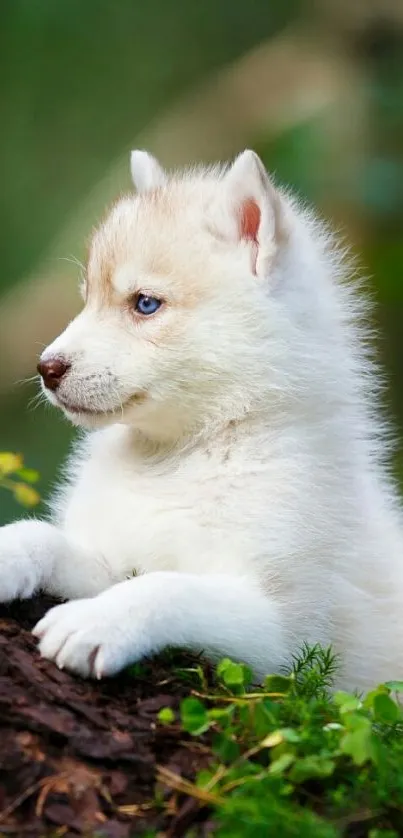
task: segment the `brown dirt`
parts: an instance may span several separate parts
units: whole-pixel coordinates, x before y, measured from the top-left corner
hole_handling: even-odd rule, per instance
[[[0,607],[0,835],[22,836],[26,838],[92,836],[108,838],[128,838],[148,831],[166,836],[183,836],[191,826],[200,836],[210,831],[210,825],[205,823],[206,813],[193,798],[181,795],[157,783],[158,766],[163,766],[185,778],[192,779],[208,760],[207,750],[184,735],[178,723],[165,727],[158,722],[157,713],[163,707],[178,708],[181,697],[189,692],[189,687],[166,665],[157,660],[147,664],[138,675],[124,674],[116,678],[95,683],[75,677],[39,657],[30,629],[52,603],[44,597]]]

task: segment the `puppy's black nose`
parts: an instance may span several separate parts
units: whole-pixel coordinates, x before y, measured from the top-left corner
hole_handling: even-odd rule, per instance
[[[37,366],[37,369],[42,378],[46,388],[53,391],[57,389],[63,377],[70,368],[71,364],[61,357],[54,357],[47,360],[40,361]]]

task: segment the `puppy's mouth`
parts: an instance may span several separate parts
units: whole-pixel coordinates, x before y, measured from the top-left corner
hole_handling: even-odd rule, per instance
[[[82,415],[90,417],[106,417],[116,415],[121,415],[125,409],[135,404],[140,404],[146,398],[146,394],[142,392],[139,392],[134,394],[125,401],[115,407],[108,409],[94,408],[70,402],[56,394],[54,394],[57,404],[59,407],[69,413],[77,416]]]

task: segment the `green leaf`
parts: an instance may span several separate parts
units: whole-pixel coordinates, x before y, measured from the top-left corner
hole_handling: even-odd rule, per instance
[[[280,731],[282,735],[284,740],[291,743],[296,743],[300,742],[301,738],[300,734],[296,730],[292,728],[282,728]]]
[[[343,720],[345,729],[350,732],[358,730],[368,729],[368,727],[371,727],[371,722],[367,715],[362,712],[349,712],[351,713],[346,713]]]
[[[238,744],[232,736],[229,736],[225,733],[219,733],[214,736],[213,743],[213,752],[223,761],[229,763],[233,762],[240,756],[240,748]]]
[[[362,701],[355,696],[348,693],[341,691],[335,693],[333,698],[335,703],[339,706],[340,713],[350,712],[362,708]]]
[[[173,710],[169,707],[163,707],[159,712],[157,717],[159,722],[164,725],[168,725],[172,724],[175,720],[175,714]]]
[[[270,675],[265,678],[263,685],[265,692],[287,694],[291,688],[294,679],[288,676],[276,675]]]
[[[23,467],[18,469],[16,473],[21,479],[29,483],[34,483],[38,482],[40,476],[38,471],[28,468]]]
[[[284,738],[282,733],[279,729],[267,735],[260,743],[260,747],[265,748],[270,748],[275,747],[280,744],[284,742]]]
[[[388,689],[395,692],[403,692],[403,681],[393,680],[391,681],[387,681],[384,686]]]
[[[9,452],[0,452],[0,475],[5,476],[14,473],[23,467],[23,460],[21,455]]]
[[[373,735],[370,721],[363,717],[361,721],[366,723],[358,726],[345,734],[341,739],[340,746],[342,753],[351,757],[354,763],[359,766],[370,760],[374,759]]]
[[[37,491],[30,486],[23,483],[16,484],[13,489],[13,493],[16,500],[22,505],[28,508],[31,508],[37,505],[40,501],[40,497]]]
[[[279,757],[272,762],[270,766],[269,772],[272,774],[282,775],[286,771],[295,760],[295,756],[290,753],[284,753]]]
[[[374,714],[376,721],[388,724],[392,724],[398,721],[401,717],[401,713],[398,706],[391,697],[386,694],[380,693],[374,697],[373,706]]]
[[[368,710],[373,709],[374,699],[381,694],[386,695],[390,694],[388,688],[384,684],[371,691],[367,693],[363,701],[363,707]]]
[[[202,788],[210,784],[211,780],[214,775],[214,771],[204,769],[199,771],[197,775],[196,783],[197,787]]]
[[[290,728],[283,728],[275,731],[267,735],[260,743],[261,747],[266,747],[270,748],[275,746],[284,742],[295,743],[300,742],[301,737],[294,729]]]
[[[181,702],[180,709],[182,725],[185,731],[193,735],[199,735],[207,730],[210,725],[210,721],[207,709],[199,699],[192,697],[187,697]]]
[[[215,707],[208,711],[208,715],[211,720],[221,722],[231,721],[236,705],[231,704],[223,708],[219,708]]]
[[[231,688],[238,687],[245,687],[251,682],[252,674],[251,670],[245,665],[241,663],[236,663],[228,658],[224,658],[217,666],[217,674],[227,687]]]

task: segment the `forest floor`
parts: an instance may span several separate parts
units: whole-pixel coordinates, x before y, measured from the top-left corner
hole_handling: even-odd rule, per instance
[[[252,684],[252,673],[242,664],[223,659],[214,670],[198,657],[168,650],[160,657],[130,667],[118,677],[94,682],[73,676],[40,657],[30,629],[53,602],[40,598],[0,607],[0,838],[133,838],[213,838],[354,838],[399,838],[403,833],[403,681],[390,681],[371,690],[366,696],[334,691],[332,685],[341,663],[331,650],[303,645],[287,673],[268,675],[261,686]]]
[[[165,769],[185,778],[192,778],[209,761],[208,750],[185,733],[179,725],[164,726],[158,722],[157,715],[162,708],[177,710],[181,699],[190,689],[171,666],[166,668],[157,661],[150,663],[143,674],[127,674],[99,682],[85,681],[57,668],[53,663],[40,658],[30,629],[52,603],[49,599],[38,598],[0,607],[0,834],[36,838],[48,835],[70,838],[79,835],[93,835],[117,838],[163,831],[165,836],[180,836],[199,815],[198,800],[178,795],[157,781]]]

